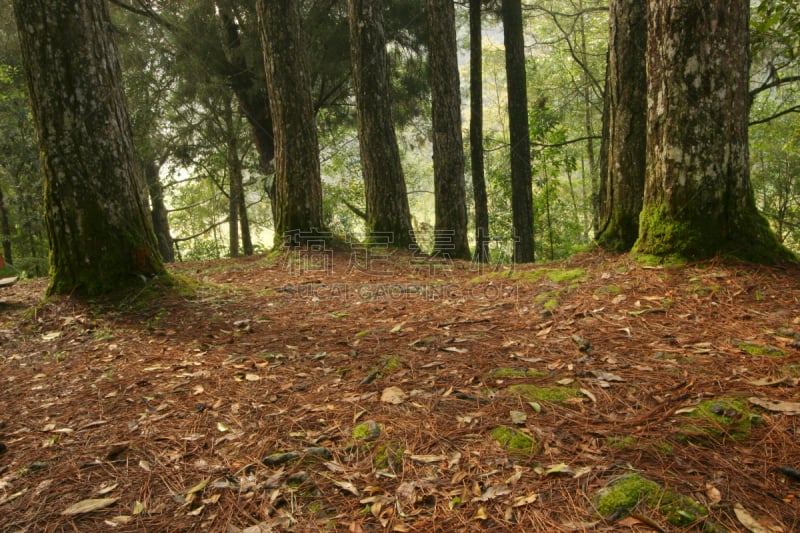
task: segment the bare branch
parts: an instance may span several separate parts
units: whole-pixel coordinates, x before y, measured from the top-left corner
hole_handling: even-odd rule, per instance
[[[770,122],[771,121],[787,114],[800,112],[800,104],[795,106],[791,107],[774,114],[768,117],[748,122],[750,127],[751,126]]]

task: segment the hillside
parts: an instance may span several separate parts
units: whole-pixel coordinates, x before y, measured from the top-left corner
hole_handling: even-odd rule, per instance
[[[367,262],[348,253],[338,253],[321,266],[319,254],[174,264],[182,288],[160,295],[150,286],[117,302],[56,299],[40,305],[46,282],[26,280],[0,292],[0,530],[5,531],[543,531],[800,531],[800,272],[738,263],[710,262],[671,268],[642,266],[630,258],[591,253],[566,262],[502,270],[465,264],[418,262],[403,254]]]

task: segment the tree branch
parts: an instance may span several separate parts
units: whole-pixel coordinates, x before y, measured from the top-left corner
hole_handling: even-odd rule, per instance
[[[767,123],[782,116],[787,114],[800,112],[800,104],[781,111],[770,116],[765,118],[752,121],[749,122],[749,126],[752,126],[760,124]]]
[[[760,86],[750,91],[751,99],[752,98],[764,91],[787,84],[798,82],[800,82],[800,76],[788,76],[790,77],[778,78],[770,82],[766,82]]]

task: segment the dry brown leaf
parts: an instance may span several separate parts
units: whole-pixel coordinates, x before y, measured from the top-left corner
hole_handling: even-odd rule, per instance
[[[86,499],[71,505],[64,510],[61,514],[64,515],[74,515],[86,513],[102,509],[114,504],[119,498],[101,498],[99,499]]]
[[[747,529],[753,533],[781,533],[785,530],[779,526],[765,526],[753,517],[739,502],[734,505],[734,512],[737,518]]]
[[[384,389],[381,395],[381,402],[386,403],[397,405],[404,403],[408,397],[408,394],[398,387],[389,387]]]

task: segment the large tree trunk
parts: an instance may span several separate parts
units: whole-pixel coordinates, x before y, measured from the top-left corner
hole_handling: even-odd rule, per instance
[[[604,248],[619,252],[629,251],[639,237],[639,219],[644,195],[647,118],[647,88],[646,65],[647,21],[646,6],[644,0],[611,0],[610,6],[608,63],[606,74],[599,185],[595,207],[595,240]]]
[[[429,37],[428,45],[431,77],[432,99],[433,154],[435,201],[435,250],[452,258],[470,259],[468,238],[463,143],[461,130],[460,83],[455,25],[455,8],[452,0],[427,0],[427,10]]]
[[[380,240],[391,234],[391,245],[397,247],[407,247],[416,243],[413,232],[406,188],[392,116],[389,94],[389,71],[383,22],[384,0],[349,0],[349,14],[352,68],[356,101],[357,120],[363,176],[365,187],[368,238],[381,233]]]
[[[275,135],[276,159],[275,246],[283,246],[288,232],[297,232],[301,235],[318,232],[322,229],[322,193],[318,141],[303,43],[299,3],[291,0],[258,0],[259,25],[265,59],[265,66]]]
[[[470,66],[470,152],[475,215],[475,261],[482,263],[489,262],[489,249],[488,245],[489,229],[488,205],[485,176],[483,141],[482,52],[482,37],[481,10],[482,0],[469,0]]]
[[[514,233],[514,261],[518,263],[534,262],[534,248],[535,250],[530,143],[528,121],[526,71],[521,0],[502,0],[502,14],[505,48],[508,100],[509,130],[511,149],[511,171],[512,217]]]
[[[648,3],[648,111],[647,174],[643,209],[640,219],[640,236],[635,248],[638,253],[689,258],[701,258],[727,253],[754,260],[768,261],[787,256],[764,219],[756,210],[749,174],[748,130],[749,30],[749,0],[662,0]]]
[[[172,236],[171,236],[168,218],[168,212],[164,200],[164,190],[159,178],[159,163],[152,161],[142,161],[141,166],[149,193],[151,219],[157,242],[160,254],[164,262],[170,263],[175,260]]]
[[[117,54],[105,0],[15,0],[14,5],[45,176],[45,216],[50,242],[51,279],[48,293],[93,294],[114,290],[141,281],[140,277],[165,273],[143,195],[144,185],[138,174]]]

